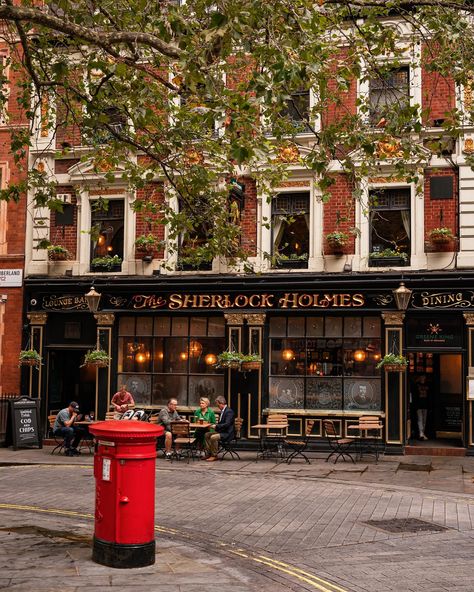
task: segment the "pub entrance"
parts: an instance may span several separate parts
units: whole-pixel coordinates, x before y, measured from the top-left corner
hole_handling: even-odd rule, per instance
[[[416,351],[408,353],[408,385],[409,401],[408,410],[409,442],[412,446],[445,448],[463,446],[463,391],[462,354],[458,353],[434,351]]]

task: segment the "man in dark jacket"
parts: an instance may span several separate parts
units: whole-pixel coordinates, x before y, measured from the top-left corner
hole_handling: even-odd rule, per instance
[[[212,462],[217,460],[217,454],[220,441],[226,442],[231,441],[234,437],[234,426],[235,414],[227,405],[226,399],[222,396],[218,396],[215,400],[220,412],[220,415],[218,423],[211,426],[216,432],[207,432],[205,435],[205,446],[208,452],[208,456],[205,460]]]

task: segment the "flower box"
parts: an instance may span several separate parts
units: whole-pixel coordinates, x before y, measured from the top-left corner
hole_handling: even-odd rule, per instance
[[[60,252],[48,251],[48,260],[53,261],[66,261],[68,257],[68,253],[66,252]]]
[[[385,364],[383,367],[386,373],[387,372],[397,372],[401,373],[406,371],[406,365],[400,364]]]
[[[91,271],[94,272],[100,272],[104,273],[111,272],[120,272],[122,268],[122,264],[118,264],[118,265],[107,266],[103,265],[91,265]]]
[[[292,260],[288,259],[290,260],[277,260],[276,264],[276,268],[285,269],[307,269],[308,267],[308,261],[306,260]]]
[[[409,260],[402,257],[369,257],[369,267],[400,267],[409,265]]]

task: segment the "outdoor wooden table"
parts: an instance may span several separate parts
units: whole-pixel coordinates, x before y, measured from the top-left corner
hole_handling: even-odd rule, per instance
[[[347,430],[349,431],[357,430],[359,433],[358,439],[359,449],[358,455],[361,460],[364,454],[375,454],[376,462],[378,461],[379,451],[378,443],[382,437],[383,424],[375,421],[373,422],[365,422],[347,426]],[[369,432],[377,432],[376,435],[369,435]]]
[[[73,425],[84,427],[85,431],[83,441],[85,441],[90,453],[93,452],[93,448],[94,440],[89,431],[89,426],[93,425],[93,424],[97,423],[97,420],[81,420],[79,421],[75,421]]]
[[[196,429],[209,429],[212,424],[209,422],[202,422],[204,423],[196,422],[190,422],[190,427]]]
[[[276,444],[276,448],[277,456],[284,457],[284,451],[283,440],[284,436],[283,431],[288,428],[288,423],[273,423],[269,424],[257,424],[250,426],[253,428],[259,430],[260,440],[260,449],[257,455],[257,461],[260,457],[261,459],[273,457],[276,450],[269,446],[269,443]],[[268,433],[273,429],[281,431],[279,432],[281,433],[272,435]],[[272,436],[270,440],[268,436]]]

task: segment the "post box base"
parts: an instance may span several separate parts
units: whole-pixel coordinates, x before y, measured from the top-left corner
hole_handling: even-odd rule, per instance
[[[155,564],[155,540],[148,543],[134,544],[119,544],[101,540],[94,537],[93,542],[93,551],[92,558],[94,562],[110,567],[123,569],[144,567]]]

